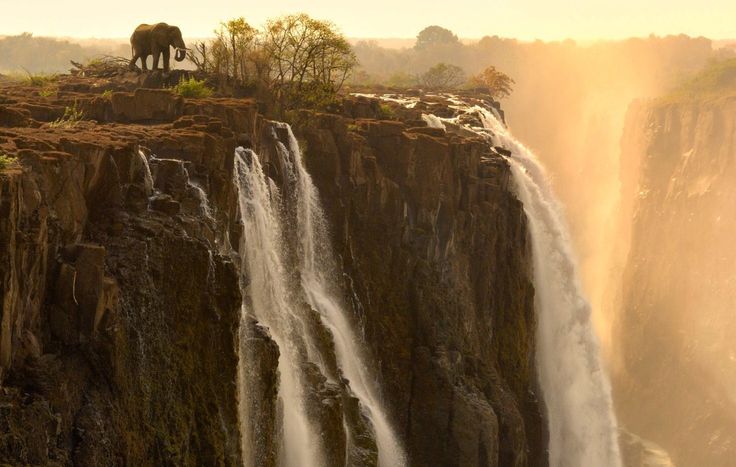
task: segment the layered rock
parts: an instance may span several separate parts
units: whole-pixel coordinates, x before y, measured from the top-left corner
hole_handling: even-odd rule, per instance
[[[236,145],[252,147],[263,156],[268,174],[281,184],[273,132],[253,101],[238,99],[181,99],[167,91],[142,89],[105,95],[91,94],[78,77],[55,97],[42,97],[33,89],[6,84],[0,104],[0,150],[18,157],[19,165],[0,173],[0,296],[3,306],[0,334],[0,462],[41,465],[238,465],[242,462],[237,392],[238,340],[244,338],[256,368],[258,426],[265,437],[259,447],[265,465],[275,462],[278,443],[278,349],[266,330],[253,321],[241,323],[241,273],[236,248],[241,234],[233,178],[233,155]],[[509,185],[509,167],[483,141],[424,128],[417,115],[401,115],[408,123],[380,121],[382,109],[371,99],[346,99],[339,115],[303,113],[296,129],[330,221],[333,241],[349,286],[390,413],[412,465],[529,465],[544,461],[542,426],[534,393],[533,348],[534,320],[525,217]],[[333,398],[340,410],[327,418],[344,417],[358,434],[361,422],[356,402],[317,378],[313,395],[316,405]],[[324,443],[342,457],[345,432],[325,421]],[[82,122],[64,121],[68,107],[85,112]],[[376,457],[354,455],[352,462],[373,462]],[[372,442],[364,439],[367,454]]]
[[[22,90],[10,89],[4,109],[28,109],[26,126],[0,128],[0,151],[17,156],[20,165],[0,175],[2,311],[0,366],[3,397],[0,437],[0,460],[14,464],[74,465],[240,465],[240,438],[236,406],[237,334],[240,322],[239,274],[224,245],[233,212],[232,157],[236,137],[213,114],[237,119],[242,131],[255,131],[256,115],[252,102],[230,106],[210,100],[201,111],[191,108],[167,92],[151,90],[117,94],[103,103],[98,123],[88,121],[51,127],[43,122],[62,116],[67,95],[49,103],[22,98]],[[74,95],[75,104],[93,111],[103,98]],[[148,120],[151,115],[170,122],[158,125],[118,125],[114,121]],[[199,185],[209,194],[212,213],[205,213]],[[135,102],[133,107],[117,107],[111,101]],[[155,154],[149,167],[145,156]]]
[[[617,406],[622,424],[629,430],[658,444],[667,451],[677,466],[712,465],[731,465],[736,454],[733,434],[736,429],[736,408],[731,394],[736,378],[733,305],[736,301],[733,272],[736,251],[733,247],[733,236],[736,226],[732,213],[736,207],[736,119],[736,98],[724,98],[699,101],[637,102],[630,109],[623,139],[622,180],[623,217],[634,219],[622,232],[629,242],[620,315],[617,319],[613,341],[618,343],[614,380]]]

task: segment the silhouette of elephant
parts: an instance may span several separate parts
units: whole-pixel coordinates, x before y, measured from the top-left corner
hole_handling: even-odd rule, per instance
[[[163,55],[163,68],[166,73],[170,68],[170,47],[176,48],[175,57],[175,61],[183,61],[186,56],[186,47],[182,37],[182,33],[178,27],[169,25],[165,23],[158,23],[152,25],[142,24],[137,27],[130,38],[132,57],[130,64],[131,69],[135,68],[136,61],[140,58],[142,63],[142,71],[148,71],[146,62],[148,55],[153,55],[153,70],[157,70],[160,55]]]

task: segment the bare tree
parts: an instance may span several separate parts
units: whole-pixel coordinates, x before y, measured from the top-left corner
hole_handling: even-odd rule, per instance
[[[208,47],[206,43],[202,41],[194,42],[193,48],[187,52],[187,57],[196,67],[198,71],[207,72],[211,72],[211,65],[208,59]]]

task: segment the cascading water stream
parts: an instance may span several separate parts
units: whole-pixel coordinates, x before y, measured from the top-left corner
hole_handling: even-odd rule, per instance
[[[317,190],[304,165],[298,143],[290,127],[286,124],[276,124],[287,131],[289,139],[287,149],[293,159],[292,164],[296,173],[298,213],[297,220],[300,245],[300,267],[302,286],[310,306],[319,312],[320,316],[332,335],[338,363],[353,392],[365,409],[375,432],[380,466],[386,467],[406,465],[405,455],[391,426],[380,398],[376,380],[370,376],[363,350],[365,344],[359,338],[347,316],[347,308],[340,292],[334,285],[339,283],[335,259],[332,250],[326,221]]]
[[[307,310],[297,305],[300,298],[318,314],[320,325],[326,329],[334,345],[335,359],[342,375],[348,380],[349,389],[358,400],[362,411],[372,426],[378,452],[378,464],[383,467],[406,465],[405,455],[391,426],[375,379],[366,362],[365,344],[353,327],[344,301],[335,259],[318,193],[303,163],[298,143],[290,127],[285,124],[273,123],[274,127],[289,136],[285,144],[277,141],[276,146],[284,177],[283,195],[273,180],[265,175],[258,154],[238,147],[235,157],[235,182],[238,191],[243,232],[240,248],[242,267],[250,282],[243,296],[250,295],[250,303],[244,303],[241,323],[251,316],[268,329],[280,352],[278,367],[280,376],[279,397],[283,407],[280,464],[290,466],[310,466],[325,465],[318,425],[311,421],[304,395],[312,388],[305,387],[304,365],[313,364],[333,385],[338,383],[322,358],[324,349],[309,332]],[[258,465],[252,455],[256,434],[249,422],[252,418],[248,387],[254,384],[249,370],[248,329],[241,325],[241,339],[239,371],[241,426],[243,433],[242,451],[247,465]],[[290,251],[296,251],[297,283],[286,272]],[[283,228],[295,221],[294,245],[287,244],[289,237]],[[350,449],[350,429],[343,418],[347,444],[346,449]]]
[[[280,351],[278,366],[280,376],[279,395],[283,409],[283,438],[279,461],[281,465],[317,467],[323,465],[318,430],[310,422],[304,400],[302,375],[299,365],[303,353],[298,322],[293,305],[289,300],[291,296],[284,267],[280,220],[276,208],[272,202],[276,194],[273,186],[269,186],[257,155],[251,151],[237,148],[235,158],[235,173],[243,231],[240,248],[242,269],[247,272],[250,280],[249,293],[252,303],[252,311],[243,306],[241,322],[246,322],[249,313],[268,328]],[[258,465],[258,459],[249,458],[255,433],[249,429],[248,415],[243,412],[248,397],[246,381],[248,362],[243,361],[247,354],[242,347],[246,344],[241,340],[240,383],[241,425],[243,429],[243,455],[246,465]],[[247,337],[241,329],[241,339]]]
[[[535,305],[537,309],[537,344],[536,363],[549,425],[549,453],[551,466],[589,466],[612,467],[621,465],[616,421],[612,405],[610,383],[600,360],[599,347],[592,324],[590,306],[582,291],[568,231],[561,208],[553,193],[545,171],[532,152],[516,140],[494,114],[485,109],[478,107],[484,126],[493,133],[494,143],[511,151],[509,161],[519,197],[523,204],[530,227],[534,262]]]
[[[479,116],[483,124],[482,128],[461,124],[464,128],[489,139],[494,146],[500,146],[510,151],[511,155],[506,158],[510,165],[519,199],[523,204],[531,234],[537,319],[536,365],[546,411],[549,431],[549,461],[551,467],[617,467],[621,465],[616,420],[612,404],[610,384],[600,359],[598,342],[593,329],[590,307],[582,291],[569,235],[562,210],[554,195],[544,169],[532,152],[514,138],[495,112],[479,106],[466,105],[462,111]],[[423,117],[430,126],[440,128],[446,123],[459,124],[459,119],[444,119],[433,116]],[[454,104],[461,103],[454,97]]]

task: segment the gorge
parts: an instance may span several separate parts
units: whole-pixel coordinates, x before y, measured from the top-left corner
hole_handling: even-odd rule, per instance
[[[89,79],[68,77],[61,84],[57,100],[34,96],[34,91],[12,83],[3,87],[1,147],[20,161],[2,172],[2,383],[2,462],[41,465],[221,465],[298,463],[368,465],[518,465],[544,463],[544,429],[534,376],[535,313],[527,223],[506,162],[484,139],[440,132],[420,124],[420,112],[387,122],[376,99],[346,98],[336,114],[307,113],[293,128],[263,119],[253,101],[229,99],[183,99],[165,90],[135,88],[101,96]],[[72,104],[84,110],[87,118],[71,128],[51,124]]]
[[[246,98],[185,98],[131,81],[63,75],[54,97],[14,82],[0,82],[0,152],[17,156],[0,174],[0,463],[15,465],[604,465],[728,465],[732,455],[733,416],[722,349],[730,349],[731,253],[727,212],[732,206],[731,173],[732,99],[636,101],[629,109],[621,145],[619,209],[614,223],[622,280],[611,307],[616,309],[603,360],[574,251],[577,245],[550,178],[536,156],[510,133],[499,103],[473,93],[345,94],[327,113],[304,109],[289,116],[290,124],[268,119],[257,101]],[[84,118],[70,127],[59,123],[70,108],[82,110]]]

